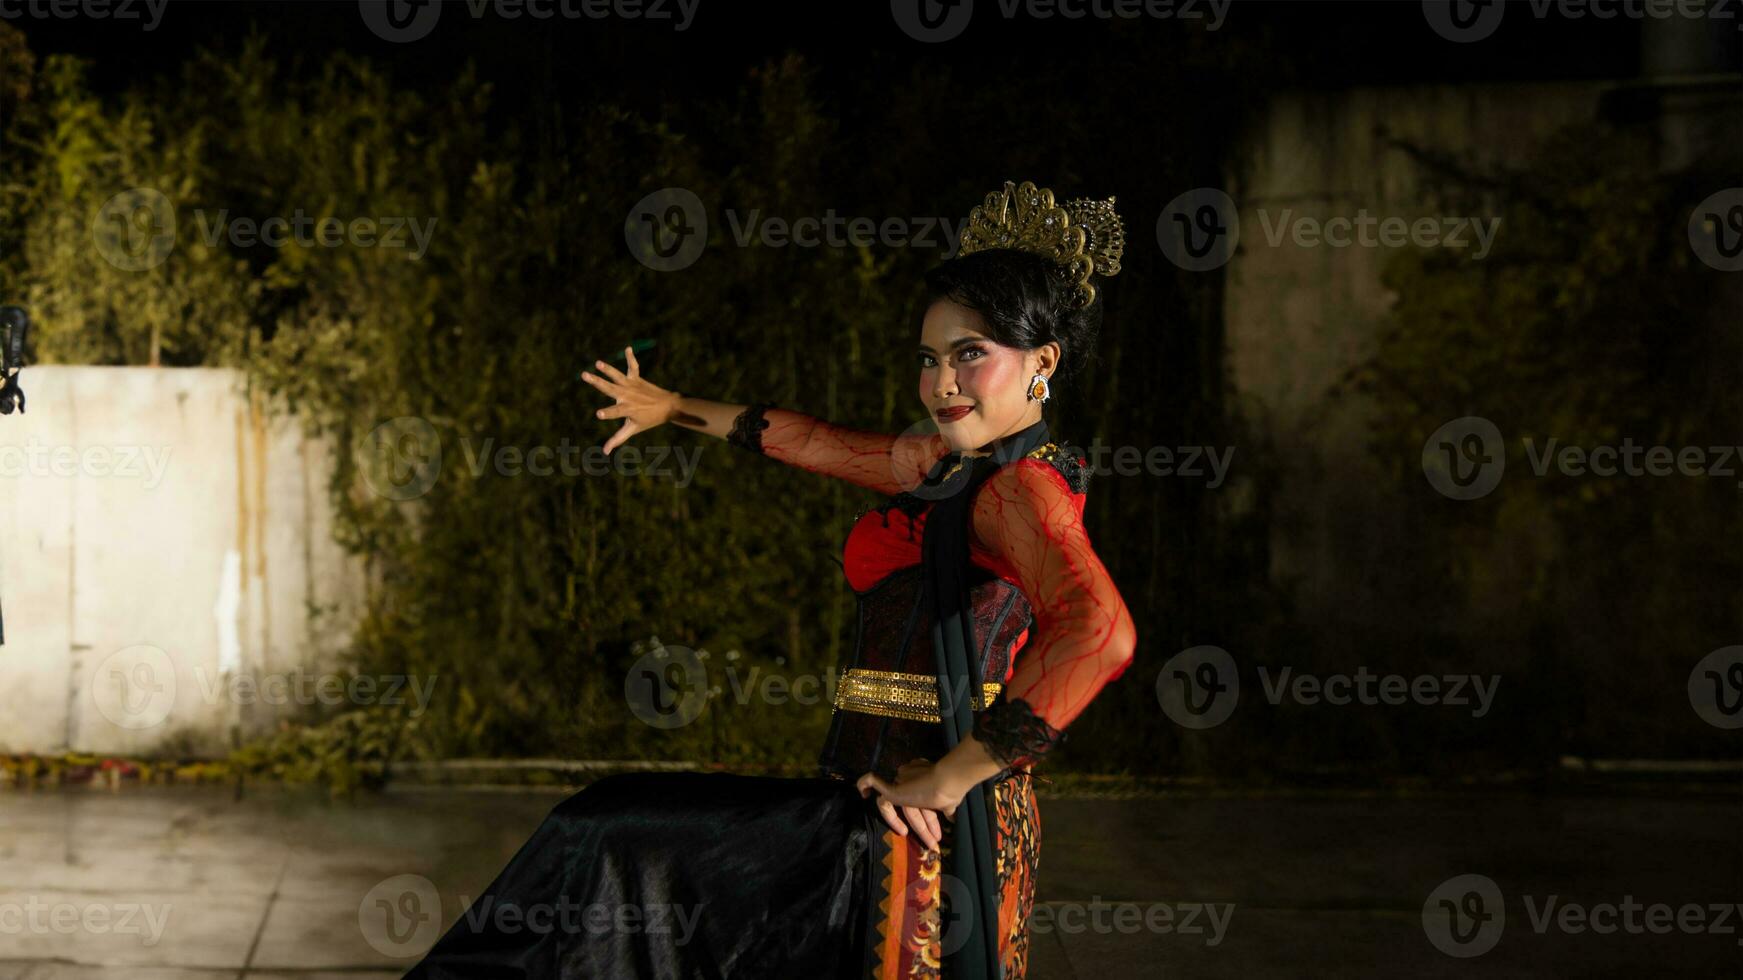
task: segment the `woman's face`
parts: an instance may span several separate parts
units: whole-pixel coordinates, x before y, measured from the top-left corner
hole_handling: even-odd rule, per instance
[[[1028,383],[1036,372],[1051,375],[1057,364],[1059,346],[1054,342],[1029,351],[998,344],[989,338],[984,319],[976,312],[947,298],[934,301],[924,318],[919,348],[919,395],[951,451],[976,450],[997,439],[1023,429],[1041,418],[1041,402],[1028,399]]]

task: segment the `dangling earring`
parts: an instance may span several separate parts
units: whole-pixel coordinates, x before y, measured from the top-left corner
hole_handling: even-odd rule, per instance
[[[1039,401],[1044,404],[1050,396],[1050,388],[1047,376],[1037,371],[1030,381],[1028,389],[1028,400],[1033,401]]]

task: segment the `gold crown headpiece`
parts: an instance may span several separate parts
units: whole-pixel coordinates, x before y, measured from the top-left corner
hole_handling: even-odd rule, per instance
[[[1038,254],[1055,262],[1061,274],[1075,287],[1074,307],[1085,308],[1093,302],[1097,291],[1090,281],[1092,275],[1111,276],[1119,273],[1124,241],[1123,227],[1112,197],[1105,200],[1077,199],[1056,206],[1052,190],[1039,188],[1028,180],[1019,185],[1007,180],[1002,191],[990,193],[983,204],[972,209],[957,255],[965,256],[984,249],[1011,248]]]

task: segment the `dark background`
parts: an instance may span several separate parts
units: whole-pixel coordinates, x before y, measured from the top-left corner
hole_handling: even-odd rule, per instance
[[[1735,140],[1667,165],[1642,23],[1510,16],[1494,37],[1457,45],[1432,32],[1418,3],[1237,3],[1219,31],[1171,20],[1036,22],[979,15],[959,39],[924,45],[901,33],[886,4],[702,4],[688,32],[636,21],[463,19],[453,3],[428,39],[396,45],[372,35],[352,3],[171,3],[156,31],[90,20],[12,19],[7,31],[0,286],[39,305],[38,360],[234,367],[333,434],[341,470],[332,498],[375,583],[353,653],[361,668],[435,672],[455,680],[415,731],[393,716],[346,721],[388,732],[386,754],[672,758],[803,769],[827,713],[724,704],[703,724],[655,732],[624,710],[621,679],[647,639],[742,655],[772,670],[824,672],[850,639],[851,602],[835,561],[847,525],[871,497],[707,444],[696,484],[681,490],[644,481],[475,479],[451,470],[412,508],[359,493],[350,450],[385,418],[430,418],[445,440],[486,432],[527,444],[606,438],[573,371],[633,336],[659,340],[649,376],[685,393],[778,405],[890,432],[916,420],[909,355],[925,249],[733,248],[725,208],[781,215],[959,216],[1007,179],[1032,179],[1065,197],[1117,195],[1129,235],[1124,271],[1110,286],[1100,355],[1051,420],[1057,435],[1114,445],[1235,447],[1235,479],[1218,490],[1188,479],[1105,477],[1091,487],[1088,528],[1139,622],[1139,660],[1077,724],[1059,771],[1250,780],[1557,779],[1565,758],[1733,759],[1737,738],[1691,711],[1685,683],[1697,660],[1739,637],[1738,491],[1721,480],[1532,480],[1467,503],[1435,494],[1419,466],[1423,441],[1445,421],[1473,414],[1570,443],[1735,444],[1738,279],[1695,262],[1682,230],[1696,201],[1741,182]],[[1269,341],[1228,331],[1231,296],[1289,296],[1235,262],[1207,274],[1177,269],[1156,245],[1156,216],[1187,189],[1243,186],[1277,99],[1376,93],[1382,117],[1434,112],[1446,90],[1529,107],[1544,82],[1616,87],[1578,127],[1511,128],[1475,158],[1401,140],[1396,152],[1422,162],[1429,214],[1471,203],[1507,220],[1492,261],[1468,264],[1399,250],[1380,273],[1395,303],[1381,325],[1321,324],[1348,358],[1305,357],[1288,383],[1356,413],[1363,437],[1322,453],[1311,420],[1255,409],[1234,364]],[[305,209],[438,217],[442,231],[415,269],[345,253],[189,249],[125,282],[90,254],[54,248],[55,230],[126,187],[174,185],[176,203],[262,216]],[[1483,719],[1438,706],[1267,705],[1256,667],[1330,673],[1499,674],[1501,697]],[[655,273],[628,254],[621,226],[638,200],[667,185],[693,189],[716,214],[704,259],[683,272]],[[1187,731],[1158,710],[1157,677],[1170,656],[1205,643],[1231,651],[1248,693],[1231,723]],[[1738,137],[1739,35],[1719,24],[1703,52],[1702,112]],[[53,82],[56,55],[84,60],[82,78]],[[641,440],[700,446],[702,436],[663,432]],[[1348,136],[1326,129],[1308,140],[1329,149]]]

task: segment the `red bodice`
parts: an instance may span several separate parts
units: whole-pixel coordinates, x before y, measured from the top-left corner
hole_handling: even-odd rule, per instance
[[[1131,615],[1092,546],[1082,520],[1089,474],[1084,459],[1050,442],[1028,456],[1003,465],[978,488],[970,507],[970,559],[976,572],[967,584],[983,681],[1005,678],[1002,696],[1010,703],[1022,702],[1046,727],[1063,732],[1106,684],[1119,677],[1132,662],[1137,638]],[[784,463],[854,483],[892,498],[892,506],[862,513],[845,541],[843,568],[858,601],[854,646],[842,667],[925,675],[936,672],[924,604],[918,602],[923,526],[930,505],[910,495],[948,450],[937,434],[898,437],[840,426],[794,411],[764,406],[742,412],[729,439]],[[933,758],[933,746],[892,742],[889,719],[853,711],[838,711],[824,759],[847,760],[856,746],[869,749],[881,763],[900,756]],[[863,724],[873,718],[881,728],[858,734],[843,729]]]
[[[867,593],[894,573],[919,566],[921,562],[921,544],[930,507],[912,515],[900,508],[890,507],[883,510],[869,510],[861,515],[850,530],[843,552],[843,569],[850,587],[857,593]],[[1017,570],[970,535],[970,559],[972,563],[1017,588],[1022,586]],[[1015,664],[1015,653],[1023,647],[1031,632],[1026,626],[1015,638],[1001,681],[1008,681]],[[1087,496],[1082,491],[1069,494],[1076,513],[1080,519]]]
[[[844,550],[843,567],[850,586],[857,592],[867,591],[892,572],[920,564],[923,532],[929,508],[911,516],[896,507],[885,511],[870,510],[862,514],[849,533]],[[1014,585],[1021,586],[1017,571],[971,536],[970,561]],[[1086,498],[1083,493],[1072,493],[1071,497],[1076,512],[1080,519]]]

